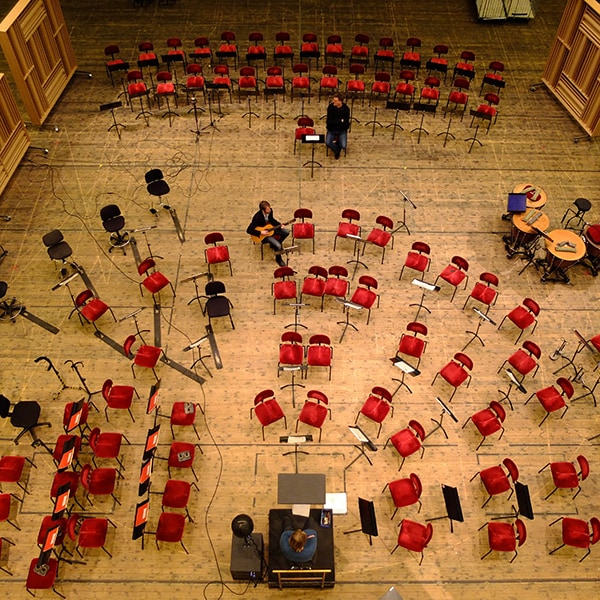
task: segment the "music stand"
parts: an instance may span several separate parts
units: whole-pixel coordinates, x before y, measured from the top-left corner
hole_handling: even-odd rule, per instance
[[[207,98],[208,102],[209,114],[209,124],[203,127],[202,130],[212,127],[216,130],[220,131],[216,124],[215,120],[213,116],[212,104],[213,98],[213,92],[219,88],[219,86],[223,87],[227,87],[226,84],[215,84],[211,82],[206,82],[205,85],[208,91]],[[220,109],[220,95],[217,91],[217,95],[219,104],[219,117],[223,116],[222,115]]]
[[[365,123],[365,126],[368,126],[372,124],[372,138],[373,136],[374,138],[376,125],[383,128],[383,124],[377,120],[377,107],[375,107],[374,111],[374,115],[372,120]]]
[[[149,492],[151,484],[151,477],[153,469],[153,457],[150,457],[142,463],[140,471],[140,475],[138,485],[138,496],[142,496]]]
[[[109,103],[103,104],[99,106],[99,110],[102,111],[110,110],[112,116],[113,124],[106,130],[109,131],[114,128],[118,136],[119,140],[121,139],[121,133],[118,127],[126,128],[126,125],[117,122],[114,110],[116,108],[122,107],[122,101],[116,101]]]
[[[190,132],[194,133],[196,137],[195,138],[195,142],[198,143],[202,130],[200,129],[200,125],[198,112],[197,99],[195,95],[191,96],[190,100],[192,104],[192,108],[188,110],[188,114],[193,111],[194,115],[195,123],[195,129],[191,129]],[[202,111],[205,110],[201,108]]]
[[[405,130],[398,122],[399,111],[402,110],[406,111],[410,111],[410,104],[403,102],[396,102],[387,100],[385,108],[388,109],[395,110],[395,116],[393,124],[387,124],[386,129],[392,127],[392,140],[396,139],[395,138],[396,129]]]
[[[39,557],[33,569],[36,574],[42,577],[46,576],[49,570],[48,562],[53,551],[61,528],[59,522],[56,525],[48,529],[41,547]]]
[[[346,238],[354,240],[353,258],[345,264],[354,264],[352,279],[354,279],[359,265],[363,266],[364,268],[368,270],[368,266],[364,262],[360,260],[361,252],[359,242],[363,243],[364,241],[359,235],[347,234]]]
[[[516,480],[514,483],[518,506],[518,514],[533,521],[534,517],[528,486]]]
[[[284,327],[284,330],[288,328],[293,327],[296,332],[298,331],[298,326],[308,330],[307,326],[299,322],[299,318],[300,308],[305,306],[309,306],[309,304],[303,303],[290,303],[287,305],[294,307],[294,323],[289,324]]]
[[[396,378],[392,378],[392,381],[398,382],[398,385],[396,389],[392,394],[392,398],[399,391],[402,386],[406,387],[408,391],[412,394],[412,391],[408,385],[404,381],[405,375],[409,374],[414,377],[415,377],[421,374],[419,370],[411,365],[403,359],[397,356],[389,359],[393,365],[400,369],[402,373],[401,379]]]
[[[573,366],[575,372],[575,376],[579,375],[578,374],[578,370],[574,363],[575,357],[582,351],[585,346],[592,354],[596,354],[595,350],[582,335],[578,330],[574,329],[573,332],[578,340],[578,345],[575,350],[571,358],[561,367],[552,373],[555,375],[565,368],[569,366],[569,365]],[[556,358],[560,357],[567,358],[562,354],[562,350],[567,343],[564,339],[561,346],[556,352]]]
[[[293,245],[295,246],[290,246],[286,248],[281,248],[281,250],[276,251],[275,254],[284,257],[286,266],[289,264],[289,257],[288,255],[294,252],[299,249],[299,245]]]
[[[358,502],[361,525],[361,529],[356,529],[343,532],[345,535],[354,533],[361,532],[368,536],[369,541],[369,545],[372,545],[372,537],[378,537],[378,531],[375,511],[374,502],[359,497]]]
[[[81,419],[83,410],[83,406],[85,402],[85,398],[83,398],[76,403],[72,403],[71,407],[71,411],[69,416],[65,425],[65,433],[70,434],[73,430],[79,426]]]
[[[304,134],[301,139],[303,144],[311,144],[311,159],[303,164],[302,167],[310,165],[311,169],[311,179],[314,175],[314,166],[322,167],[321,163],[315,160],[315,148],[316,144],[320,144],[325,143],[325,134]]]
[[[428,291],[439,292],[441,287],[415,278],[410,283],[419,287],[423,289],[421,299],[419,303],[413,303],[408,306],[410,307],[417,306],[418,308],[416,315],[414,320],[418,320],[421,309],[425,309],[428,313],[432,313],[430,309],[424,305],[425,292]]]
[[[471,144],[467,153],[471,153],[473,147],[476,141],[481,147],[483,144],[477,137],[479,129],[479,124],[476,124],[475,132],[473,136],[465,139],[465,141],[471,141]],[[471,115],[476,116],[480,118],[489,118],[491,124],[491,116],[486,115],[485,113],[481,113],[475,110],[471,110]]]
[[[65,471],[72,463],[75,451],[75,446],[76,438],[73,436],[64,443],[63,447],[63,451],[61,456],[58,462],[57,469],[58,473],[59,472]]]
[[[248,124],[250,129],[251,127],[251,122],[252,116],[256,116],[254,117],[259,118],[261,117],[255,112],[251,110],[251,99],[249,95],[247,99],[248,103],[248,109],[241,117],[243,118],[248,117]]]
[[[418,207],[415,204],[408,196],[404,191],[400,190],[400,193],[403,197],[404,202],[403,203],[403,214],[402,219],[399,223],[397,227],[392,231],[392,235],[402,229],[406,229],[407,233],[411,235],[410,231],[406,223],[406,204],[409,203],[414,210]]]
[[[476,339],[480,342],[482,346],[486,346],[483,340],[479,334],[479,330],[481,326],[484,322],[488,322],[495,327],[496,323],[492,319],[476,307],[473,307],[472,310],[478,315],[479,319],[477,327],[475,331],[470,331],[468,330],[465,332],[472,335],[472,337],[462,349],[463,353],[469,345]]]
[[[132,541],[142,537],[142,549],[144,549],[144,533],[148,518],[149,506],[149,498],[138,503],[136,506],[134,517],[134,523],[132,537]]]
[[[281,118],[283,121],[284,117],[284,116],[278,113],[277,110],[277,102],[276,104],[277,93],[273,93],[273,112],[266,117],[267,119],[274,118],[274,130],[276,130],[277,120],[277,118]]]
[[[443,418],[445,414],[448,414],[455,423],[459,423],[457,418],[449,407],[445,404],[443,400],[436,396],[436,400],[440,406],[442,410],[441,411],[439,421],[431,417],[431,421],[437,425],[428,433],[426,437],[429,437],[439,429],[441,429],[447,440],[448,439],[448,435],[443,425]]]
[[[158,445],[158,441],[160,430],[160,424],[159,424],[148,430],[142,461],[146,461],[154,456],[155,451]]]
[[[348,301],[343,298],[336,297],[336,301],[337,301],[343,304],[345,308],[346,317],[345,321],[340,321],[336,323],[339,325],[344,325],[343,330],[340,338],[339,343],[341,343],[345,335],[346,331],[348,327],[352,327],[355,331],[359,331],[357,327],[349,321],[349,307],[358,310],[362,310],[364,307],[361,305]]]
[[[156,383],[151,386],[149,394],[146,412],[147,414],[151,414],[156,411],[156,414],[158,414],[159,401],[161,380],[159,379]]]
[[[455,135],[454,134],[450,132],[451,122],[452,124],[452,118],[448,119],[448,124],[445,130],[437,134],[438,138],[440,136],[444,136],[444,141],[443,146],[445,149],[446,143],[447,145],[448,138],[455,139]]]
[[[461,506],[460,499],[457,488],[442,484],[441,484],[446,510],[446,515],[438,517],[426,519],[427,522],[441,519],[448,518],[450,522],[450,530],[453,534],[453,521],[464,522],[464,519]]]
[[[521,393],[526,394],[527,392],[526,388],[520,383],[514,374],[510,369],[505,369],[505,373],[506,373],[511,383],[510,383],[507,391],[497,390],[502,396],[499,401],[500,402],[506,399],[512,412],[513,406],[509,396],[511,392],[513,386],[515,386]]]
[[[415,112],[422,112],[421,121],[419,127],[412,129],[411,134],[418,130],[418,143],[420,143],[421,135],[423,131],[428,136],[429,133],[423,126],[425,115],[426,112],[436,114],[437,104],[421,103],[415,103],[414,108]]]
[[[299,450],[299,445],[308,442],[312,442],[313,440],[312,434],[308,434],[304,435],[300,435],[280,436],[280,443],[294,444],[294,450],[282,453],[283,456],[287,456],[294,453],[295,459],[295,473],[298,473],[298,454],[304,454],[308,455],[310,453],[304,450]]]
[[[279,386],[282,390],[288,387],[291,387],[292,393],[292,405],[295,409],[295,388],[298,387],[304,388],[306,385],[299,383],[295,382],[295,374],[299,371],[302,378],[302,370],[306,368],[302,365],[289,365],[285,366],[278,366],[278,376],[281,371],[291,372],[292,379],[290,383]]]
[[[360,427],[355,425],[353,426],[347,426],[350,431],[360,443],[360,446],[356,445],[353,446],[361,452],[345,467],[345,471],[350,468],[353,464],[363,456],[364,456],[372,467],[373,463],[365,451],[365,446],[369,448],[372,451],[377,451],[377,447],[363,431]]]
[[[203,360],[211,355],[209,354],[203,355],[200,346],[204,341],[208,340],[208,335],[205,335],[190,344],[183,349],[184,352],[198,348],[198,353],[199,355],[197,359],[195,359],[189,369],[193,369],[198,362],[200,362],[206,370],[210,377],[212,378],[212,374]]]

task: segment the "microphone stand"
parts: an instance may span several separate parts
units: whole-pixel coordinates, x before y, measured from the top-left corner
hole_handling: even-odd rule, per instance
[[[198,143],[201,134],[201,130],[199,126],[199,117],[198,113],[197,100],[195,94],[191,98],[192,107],[188,112],[188,115],[192,110],[194,114],[195,124],[195,129],[190,130],[190,132],[194,133],[196,137],[195,138],[195,142]]]
[[[411,236],[411,232],[406,224],[406,204],[409,203],[415,210],[417,207],[413,201],[408,197],[406,193],[400,190],[400,194],[402,195],[404,200],[403,205],[403,215],[402,219],[399,223],[398,227],[392,231],[392,234],[397,232],[402,229],[406,229],[407,234]]]

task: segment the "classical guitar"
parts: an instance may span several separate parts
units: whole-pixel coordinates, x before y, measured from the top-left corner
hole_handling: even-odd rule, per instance
[[[264,239],[273,235],[276,228],[280,227],[284,227],[295,222],[297,220],[294,218],[277,226],[273,226],[272,224],[267,224],[263,226],[259,227],[255,229],[257,233],[255,235],[251,235],[251,239],[256,243],[260,243]],[[267,230],[266,234],[260,233]]]

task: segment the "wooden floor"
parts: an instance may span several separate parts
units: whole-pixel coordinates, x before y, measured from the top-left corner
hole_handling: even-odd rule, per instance
[[[42,128],[29,127],[33,147],[0,198],[0,213],[12,219],[0,224],[0,243],[9,253],[0,265],[0,277],[35,316],[61,329],[57,335],[22,317],[1,324],[0,391],[13,401],[36,399],[53,428],[38,432],[51,447],[61,430],[64,405],[83,396],[69,361],[79,361],[89,389],[99,391],[105,379],[135,385],[141,397],[133,406],[134,425],[125,411],[104,420],[102,396],[93,396],[101,412],[90,411],[90,425],[125,433],[132,444],[124,449],[125,474],[115,493],[121,504],[99,499],[86,513],[109,516],[117,527],[107,541],[112,560],[99,549],[86,552],[84,565],[61,564],[56,588],[68,597],[105,598],[151,594],[169,598],[379,598],[394,584],[405,600],[465,598],[591,598],[598,592],[599,547],[580,563],[584,551],[565,548],[550,556],[548,552],[560,544],[560,525],[548,527],[559,516],[591,517],[599,513],[600,472],[599,420],[591,395],[572,403],[563,420],[554,413],[538,428],[545,411],[529,394],[553,383],[564,360],[553,354],[564,339],[569,356],[576,348],[575,328],[588,338],[600,332],[598,281],[583,264],[569,270],[570,283],[541,282],[541,272],[516,257],[508,260],[502,238],[511,228],[503,218],[508,192],[521,183],[533,183],[546,191],[550,230],[560,229],[563,213],[580,196],[593,202],[587,221],[600,221],[600,151],[596,141],[572,142],[582,131],[543,86],[536,89],[565,4],[562,0],[535,3],[536,17],[528,22],[478,23],[473,0],[413,2],[301,1],[232,2],[179,0],[175,5],[134,8],[129,1],[103,3],[67,0],[62,3],[80,69],[94,76],[76,75]],[[296,49],[302,32],[315,30],[322,45],[329,34],[340,33],[348,50],[356,33],[368,33],[373,53],[381,36],[391,35],[398,55],[409,36],[420,36],[424,58],[436,43],[448,43],[451,66],[464,48],[475,51],[477,71],[468,107],[476,108],[482,75],[491,59],[505,61],[507,87],[501,93],[498,121],[472,145],[470,118],[425,115],[420,136],[421,114],[401,113],[396,130],[393,112],[355,102],[347,155],[337,161],[317,147],[314,175],[306,165],[309,148],[293,154],[294,118],[303,110],[298,100],[221,103],[222,116],[200,112],[201,136],[183,95],[171,127],[155,105],[148,126],[125,106],[114,113],[124,128],[118,140],[110,115],[98,106],[117,100],[120,88],[111,86],[104,69],[103,47],[118,43],[122,58],[136,63],[138,43],[151,38],[161,54],[168,36],[181,36],[189,52],[194,37],[207,34],[214,49],[223,30],[234,30],[244,55],[249,32],[262,31],[270,54],[276,31],[289,30]],[[144,412],[154,377],[149,371],[132,376],[129,360],[70,315],[72,306],[67,288],[52,289],[61,278],[40,240],[47,231],[59,228],[100,296],[114,309],[118,322],[105,315],[98,323],[105,338],[120,343],[136,329],[133,318],[120,320],[140,308],[138,325],[158,335],[169,359],[189,368],[195,357],[184,348],[205,334],[205,323],[189,276],[206,271],[204,235],[221,230],[232,254],[233,277],[223,265],[215,269],[233,304],[234,331],[225,318],[212,323],[223,367],[218,371],[211,356],[196,368],[203,385],[165,364],[159,364],[161,414],[169,414],[173,401],[199,402],[206,414],[197,421],[203,452],[194,460],[200,491],[192,495],[184,541],[189,555],[177,544],[156,547],[150,534],[144,547],[131,539],[143,443],[154,418]],[[299,313],[305,342],[314,332],[330,335],[334,346],[333,375],[314,370],[292,395],[289,372],[277,377],[279,336],[294,319],[294,308],[280,303],[274,316],[271,289],[275,261],[266,249],[264,262],[244,231],[260,200],[270,200],[280,221],[290,219],[296,207],[311,207],[317,232],[315,254],[305,242],[289,259],[299,283],[312,265],[346,264],[352,257],[352,243],[342,240],[333,252],[334,235],[344,207],[359,209],[364,233],[369,231],[378,215],[388,215],[399,228],[382,264],[380,251],[368,246],[350,289],[365,272],[378,279],[381,301],[366,325],[366,314],[351,313],[353,325],[339,343],[344,316],[337,302],[311,302]],[[268,511],[277,505],[277,474],[296,469],[279,438],[292,432],[307,390],[319,389],[328,395],[333,418],[324,424],[321,444],[312,442],[298,458],[298,472],[327,474],[327,492],[347,492],[348,512],[334,518],[337,580],[334,590],[273,590],[232,580],[230,571],[231,519],[247,512],[267,540]],[[395,389],[399,371],[389,363],[407,323],[414,320],[422,291],[398,274],[411,244],[419,239],[431,245],[432,265],[425,279],[432,282],[456,253],[470,263],[467,289],[460,288],[452,302],[450,286],[427,296],[419,318],[430,329],[419,375],[394,396],[394,410],[377,438],[377,426],[363,417],[359,422],[378,449],[346,468],[359,453],[348,428],[374,385]],[[475,312],[462,307],[480,272],[495,272],[500,280],[498,301],[488,314],[497,323],[527,295],[542,306],[537,329],[522,336],[543,348],[539,374],[526,380],[527,395],[513,389],[503,437],[493,436],[476,451],[480,436],[466,418],[500,396],[510,383],[499,367],[516,348],[517,331],[510,323],[500,330],[485,321],[478,330],[484,345],[469,334],[480,324]],[[16,516],[21,532],[1,522],[0,533],[15,542],[5,563],[14,575],[0,574],[5,597],[23,598],[29,561],[38,555],[36,538],[41,519],[52,510],[48,494],[55,467],[45,450],[12,443],[15,431],[6,420],[0,424],[1,454],[25,454],[37,464],[27,475],[29,492]],[[414,417],[430,432],[441,413],[435,396],[448,400],[452,390],[434,374],[471,340],[465,351],[474,361],[471,386],[458,389],[450,405],[459,422],[444,419],[448,440],[439,429],[426,440],[424,457],[410,456],[400,474],[416,473],[423,481],[422,508],[402,508],[392,521],[393,505],[384,485],[398,477],[398,456],[384,441]],[[483,523],[512,513],[514,498],[495,497],[482,509],[486,496],[474,473],[512,457],[530,491],[535,517],[525,521],[529,536],[511,565],[510,555],[495,553],[481,560],[488,547]],[[155,321],[150,294],[140,295],[134,249],[111,252],[99,215],[101,207],[118,203],[130,230],[154,227],[135,234],[137,253],[158,255],[160,270],[174,283],[176,295],[162,291],[160,317]],[[440,484],[457,487],[466,519],[451,530],[447,520],[437,520],[421,567],[418,556],[400,548],[392,555],[401,518],[423,521],[446,514]],[[576,499],[563,490],[544,500],[552,488],[550,474],[537,471],[550,461],[573,460],[582,453],[590,460],[591,474]],[[171,188],[167,201],[176,211],[186,239],[181,243],[168,210],[152,217],[143,174],[160,167]],[[255,393],[272,387],[288,419],[267,427],[263,443],[259,423],[249,415]],[[380,530],[372,545],[363,534],[342,535],[359,526],[358,497],[373,500]],[[597,357],[584,350],[577,359],[586,386],[595,384]],[[314,97],[303,106],[323,133],[326,101]],[[161,492],[167,477],[166,462],[156,460],[151,490]],[[158,457],[166,457],[172,439],[167,419],[163,418]],[[160,511],[159,496],[151,495],[148,532],[154,531]],[[195,441],[194,431],[179,429],[177,440]],[[62,382],[39,356],[49,357],[66,384]],[[450,81],[442,86],[440,107],[445,106]],[[81,461],[90,462],[89,448],[84,444]],[[578,378],[574,396],[586,393]],[[84,289],[79,278],[71,290]],[[405,192],[417,208],[402,200]]]

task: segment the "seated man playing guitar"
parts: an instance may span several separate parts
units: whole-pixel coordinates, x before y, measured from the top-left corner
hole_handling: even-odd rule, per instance
[[[246,230],[255,242],[268,243],[276,253],[275,259],[280,266],[285,266],[285,262],[282,257],[278,252],[282,249],[282,244],[291,232],[283,227],[293,221],[282,224],[274,218],[271,206],[268,201],[261,201],[259,204],[259,211],[255,213],[250,224]]]

